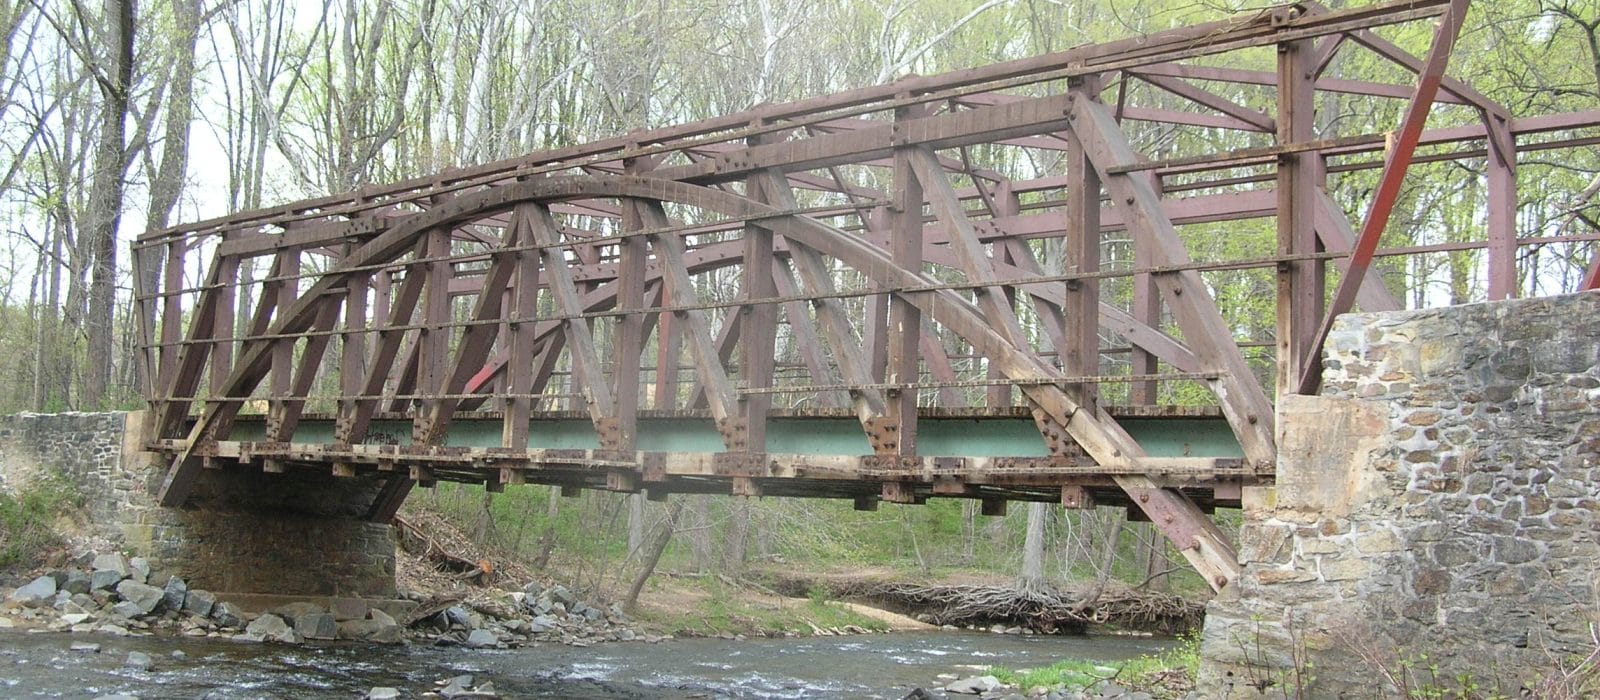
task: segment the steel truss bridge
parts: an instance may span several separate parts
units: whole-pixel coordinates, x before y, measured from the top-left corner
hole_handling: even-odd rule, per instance
[[[989,66],[823,96],[143,234],[133,245],[151,449],[171,460],[159,499],[178,507],[207,470],[316,470],[334,477],[382,480],[369,518],[388,520],[411,489],[445,479],[499,488],[526,482],[627,492],[844,497],[864,509],[940,496],[982,499],[985,513],[1002,513],[1007,500],[1127,505],[1131,517],[1150,519],[1215,587],[1238,574],[1233,546],[1205,513],[1274,478],[1274,393],[1316,391],[1322,342],[1338,312],[1403,308],[1372,270],[1375,258],[1482,249],[1490,299],[1514,295],[1520,250],[1592,237],[1518,238],[1514,224],[1519,154],[1594,145],[1600,112],[1519,116],[1444,71],[1468,5],[1464,0],[1413,0],[1332,12],[1308,2],[1206,24]],[[1467,160],[1484,166],[1487,219],[1479,241],[1385,249],[1378,244],[1411,163]],[[1276,279],[1276,326],[1271,343],[1238,342],[1206,276],[1265,269]],[[1231,256],[1189,251],[1184,226],[1275,219],[1276,250]],[[1400,113],[1392,132],[1346,135],[1320,132],[1320,108],[1355,99]],[[1405,85],[1342,78],[1329,69],[1342,54],[1377,56],[1416,77]],[[1180,154],[1152,134],[1225,135],[1254,147]],[[1408,53],[1373,30],[1424,21],[1434,34],[1425,56]],[[1329,190],[1369,170],[1363,216],[1354,224]],[[1450,127],[1423,128],[1430,110]]]

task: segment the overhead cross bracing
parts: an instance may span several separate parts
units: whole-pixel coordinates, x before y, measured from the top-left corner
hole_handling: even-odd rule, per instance
[[[1272,394],[1315,390],[1320,345],[1334,313],[1402,307],[1378,275],[1366,274],[1376,258],[1482,248],[1491,299],[1514,293],[1519,250],[1584,237],[1516,238],[1513,222],[1518,153],[1592,145],[1600,112],[1518,116],[1443,71],[1467,6],[1463,0],[1419,0],[1334,11],[1309,3],[996,65],[829,95],[148,233],[134,243],[143,370],[156,450],[171,456],[161,502],[178,506],[205,469],[320,470],[387,483],[370,517],[387,520],[413,486],[442,480],[673,492],[850,497],[861,507],[941,496],[979,498],[995,513],[1010,499],[1122,504],[1154,521],[1215,586],[1238,571],[1232,548],[1203,511],[1238,503],[1242,487],[1271,481],[1275,456]],[[1483,161],[1488,214],[1481,241],[1385,248],[1378,242],[1409,164],[1443,160]],[[1253,335],[1218,303],[1218,276],[1268,274],[1277,312],[1273,332]],[[1392,102],[1401,113],[1393,133],[1345,134],[1320,129],[1318,107],[1345,95]],[[1406,85],[1344,79],[1328,70],[1343,52],[1369,52],[1417,75]],[[1197,227],[1275,219],[1276,250],[1234,252]],[[1433,23],[1426,55],[1409,54],[1374,30],[1413,22]],[[1337,189],[1362,171],[1374,171],[1354,225]],[[205,271],[198,284],[183,276],[197,262]],[[1139,420],[1170,423],[1149,433]]]

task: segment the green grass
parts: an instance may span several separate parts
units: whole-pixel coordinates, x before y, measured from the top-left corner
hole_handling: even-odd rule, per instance
[[[0,492],[0,568],[29,567],[37,565],[48,551],[62,542],[56,526],[58,519],[82,503],[82,498],[66,479],[57,474],[49,474],[35,480],[17,494]]]
[[[1036,688],[1052,690],[1085,690],[1105,681],[1110,681],[1122,686],[1150,692],[1157,697],[1164,697],[1166,688],[1158,679],[1176,671],[1181,672],[1192,682],[1197,673],[1199,661],[1199,641],[1197,636],[1185,637],[1181,645],[1160,654],[1148,655],[1121,662],[1104,662],[1067,659],[1039,669],[1011,669],[993,666],[988,671],[1002,682],[1028,692]]]

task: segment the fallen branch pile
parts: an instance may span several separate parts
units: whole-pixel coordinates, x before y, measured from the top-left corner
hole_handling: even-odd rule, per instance
[[[1120,588],[1102,591],[1097,594],[1068,590],[986,585],[927,585],[905,582],[879,583],[861,593],[866,597],[901,609],[917,611],[920,617],[936,624],[960,625],[1019,625],[1044,633],[1081,632],[1089,625],[1112,624],[1124,628],[1166,633],[1175,633],[1197,628],[1203,619],[1204,605],[1169,594]]]
[[[417,509],[404,516],[396,516],[393,521],[399,536],[399,544],[402,549],[424,561],[435,570],[449,575],[452,579],[483,585],[489,584],[492,578],[519,583],[532,580],[532,573],[503,557],[492,557],[482,548],[446,520],[434,513]]]

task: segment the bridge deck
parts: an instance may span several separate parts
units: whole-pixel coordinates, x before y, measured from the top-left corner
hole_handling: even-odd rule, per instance
[[[411,418],[402,414],[379,414],[365,444],[343,446],[333,443],[335,416],[308,413],[296,430],[296,442],[267,442],[265,416],[242,416],[230,439],[193,453],[214,469],[259,462],[270,471],[325,470],[351,478],[403,473],[423,487],[441,481],[485,484],[496,491],[508,484],[543,484],[575,489],[641,490],[658,499],[670,492],[853,499],[864,509],[881,500],[917,504],[931,497],[983,498],[989,511],[999,511],[1007,500],[1066,502],[1070,505],[1127,505],[1127,496],[1111,478],[1128,470],[1107,469],[1086,455],[1048,455],[1030,415],[1019,409],[932,409],[921,412],[922,457],[873,456],[853,414],[838,410],[776,411],[769,423],[767,453],[728,453],[704,411],[646,411],[641,413],[638,450],[625,452],[601,449],[586,415],[572,412],[537,413],[530,423],[528,445],[521,449],[501,446],[503,412],[481,411],[457,414],[445,444],[428,447],[408,445]],[[1202,508],[1237,505],[1240,486],[1270,480],[1271,474],[1247,463],[1225,420],[1213,409],[1177,407],[1126,407],[1112,410],[1151,457],[1137,471],[1162,485],[1187,491]],[[150,447],[172,454],[182,453],[182,441],[158,440]]]

